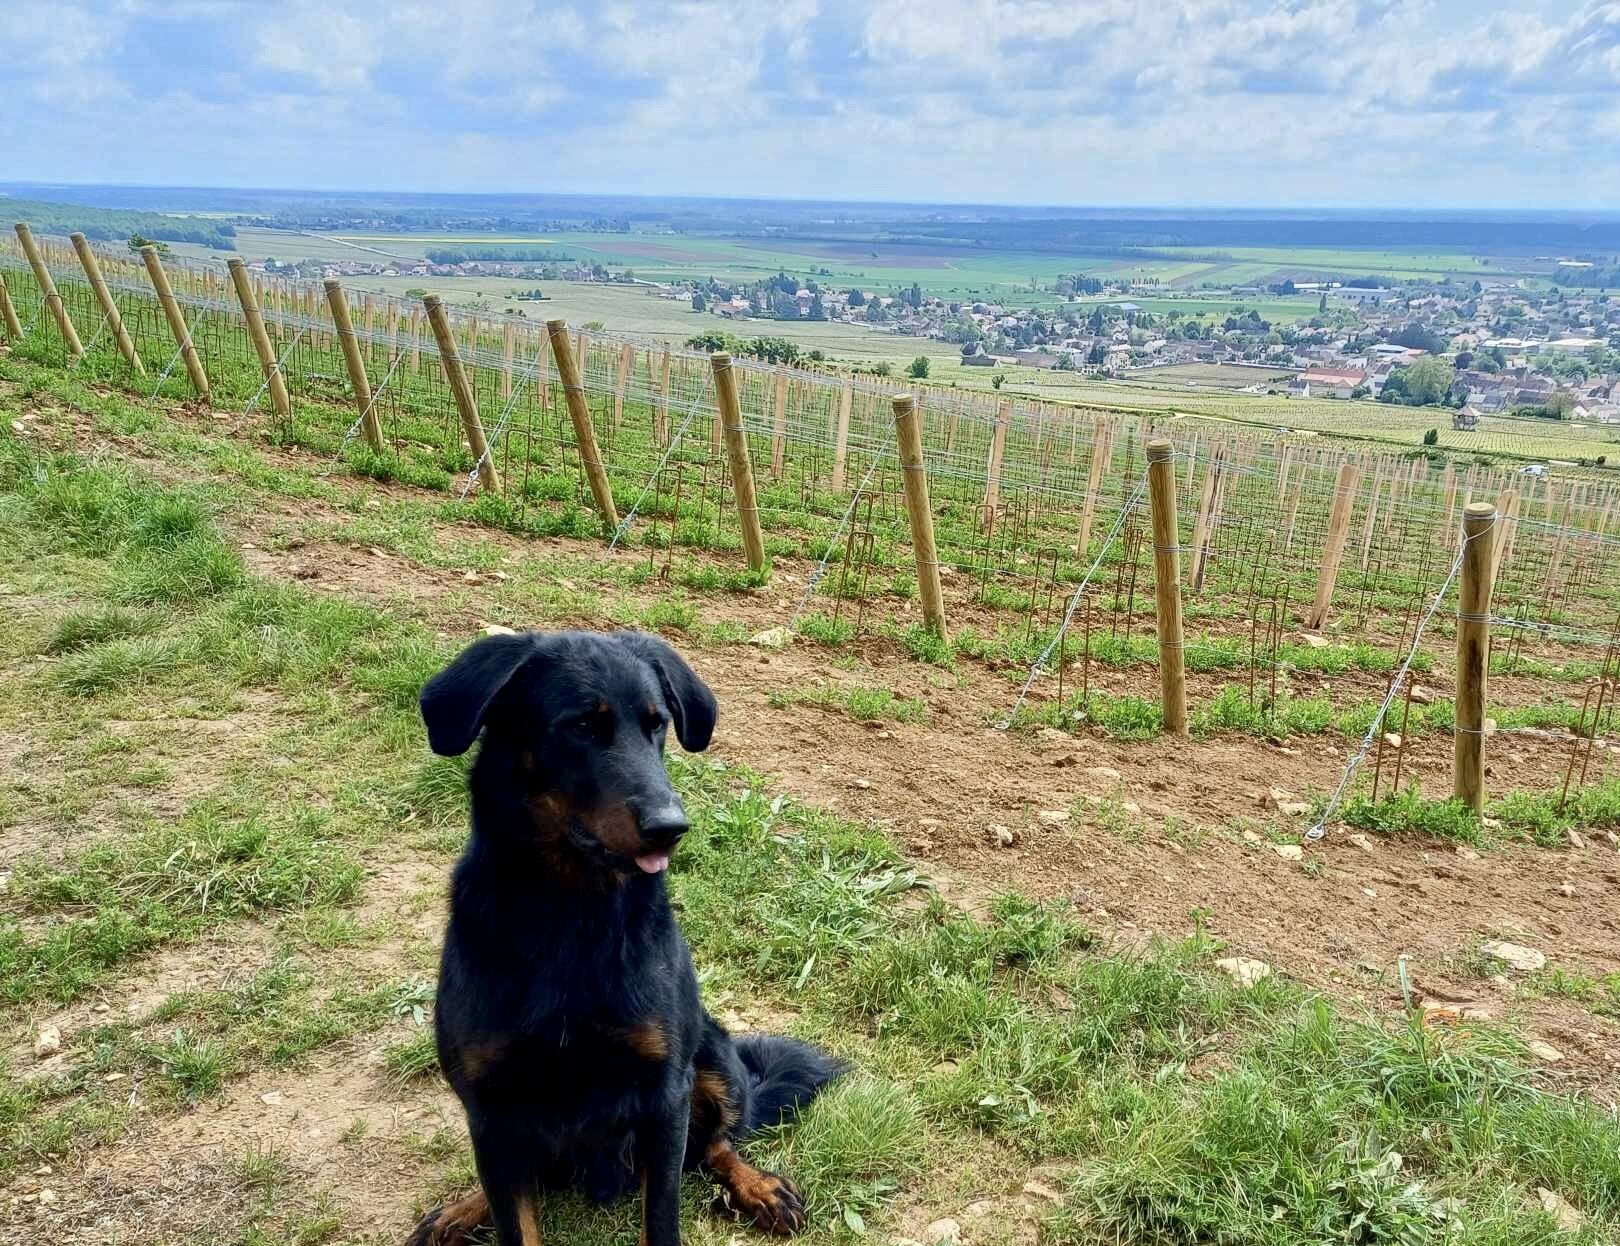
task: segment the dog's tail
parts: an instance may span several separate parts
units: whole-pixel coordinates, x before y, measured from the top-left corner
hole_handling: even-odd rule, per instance
[[[734,1037],[736,1051],[747,1072],[750,1085],[747,1116],[742,1126],[745,1134],[791,1119],[810,1103],[822,1088],[846,1071],[847,1064],[809,1043],[788,1037],[766,1034],[746,1034]]]

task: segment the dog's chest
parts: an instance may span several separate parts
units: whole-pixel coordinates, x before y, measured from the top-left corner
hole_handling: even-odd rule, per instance
[[[547,1133],[610,1133],[644,1113],[668,1083],[675,1038],[658,1022],[600,1015],[554,1015],[539,1019],[511,1038],[479,1088],[486,1101],[534,1120]]]

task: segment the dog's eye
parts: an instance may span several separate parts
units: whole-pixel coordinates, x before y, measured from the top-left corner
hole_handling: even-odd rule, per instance
[[[644,717],[644,726],[649,734],[656,735],[666,729],[667,722],[663,715],[656,713],[650,713]]]

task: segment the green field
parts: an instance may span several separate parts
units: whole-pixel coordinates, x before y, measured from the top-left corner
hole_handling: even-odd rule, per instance
[[[1184,260],[1173,248],[1146,258],[1034,252],[991,252],[970,248],[874,242],[828,243],[794,240],[733,239],[656,233],[634,234],[566,231],[537,235],[505,233],[408,233],[359,232],[318,236],[287,231],[244,228],[237,230],[237,249],[247,259],[355,259],[372,250],[407,258],[424,258],[429,250],[484,245],[550,245],[557,253],[618,268],[627,266],[654,280],[716,279],[744,282],[757,280],[781,270],[807,277],[814,275],[829,284],[884,290],[919,284],[926,293],[946,298],[1018,299],[1019,305],[1052,305],[1058,300],[1040,289],[1065,274],[1081,273],[1116,279],[1155,280],[1171,291],[1193,291],[1210,284],[1266,284],[1290,275],[1325,273],[1438,279],[1450,275],[1516,275],[1538,271],[1509,260],[1486,261],[1464,254],[1434,254],[1418,251],[1250,249],[1222,250],[1223,260],[1207,260],[1208,252],[1187,248]],[[1269,300],[1264,317],[1287,319],[1315,312],[1315,298],[1302,296],[1297,300]],[[1213,299],[1211,310],[1225,310],[1225,300]],[[206,254],[202,248],[179,247],[190,254]]]
[[[1131,303],[1143,311],[1158,314],[1177,312],[1186,317],[1222,319],[1229,314],[1242,314],[1253,311],[1270,323],[1289,323],[1310,318],[1318,313],[1319,296],[1313,294],[1287,297],[1272,295],[1258,297],[1228,295],[1222,296],[1174,293],[1166,295],[1116,295],[1082,298],[1075,301],[1083,310],[1094,304]]]
[[[1328,273],[1354,276],[1371,275],[1428,280],[1461,277],[1521,275],[1545,275],[1547,264],[1534,265],[1517,258],[1485,258],[1463,253],[1431,253],[1416,248],[1391,250],[1349,249],[1224,248],[1220,252],[1231,259],[1203,263],[1202,271],[1182,277],[1179,284],[1199,284],[1210,281],[1238,284],[1281,280],[1281,275]],[[1163,248],[1168,253],[1185,250],[1191,255],[1208,255],[1207,249]]]
[[[1437,429],[1440,447],[1459,452],[1569,461],[1620,456],[1620,428],[1500,416],[1484,418],[1475,432],[1452,431],[1450,409],[1416,408],[1365,401],[1295,398],[1279,394],[1218,393],[1149,381],[1090,379],[1073,374],[1028,368],[1008,368],[1002,392],[1011,396],[1056,400],[1123,411],[1146,413],[1171,411],[1187,416],[1268,426],[1297,433],[1361,438],[1409,447],[1418,446],[1427,430]],[[953,365],[934,372],[934,378],[968,388],[991,389],[990,370],[966,369]],[[1267,374],[1257,370],[1251,374],[1258,381]]]
[[[498,314],[521,314],[526,319],[564,319],[574,325],[597,321],[612,330],[679,345],[700,332],[730,332],[741,337],[782,337],[848,366],[887,363],[897,373],[918,355],[928,355],[932,383],[988,391],[1001,375],[1004,394],[1134,412],[1171,412],[1334,436],[1360,437],[1415,447],[1429,428],[1439,428],[1441,445],[1462,452],[1516,455],[1522,459],[1591,459],[1620,452],[1620,431],[1599,426],[1549,425],[1543,422],[1489,417],[1475,433],[1453,433],[1448,412],[1326,399],[1291,399],[1282,395],[1235,392],[1268,377],[1261,369],[1173,368],[1138,375],[1140,379],[1092,379],[1042,368],[964,368],[955,345],[840,322],[810,321],[732,321],[692,310],[686,301],[660,297],[652,286],[546,281],[544,301],[517,301],[513,296],[535,287],[534,281],[501,277],[355,277],[349,287],[401,297],[414,288],[430,288],[454,305],[482,304]],[[1212,319],[1251,309],[1273,322],[1315,315],[1317,297],[1211,298],[1189,292],[1125,299],[1154,314],[1174,311]],[[249,259],[364,259],[351,245],[275,230],[241,230],[238,241]],[[715,242],[653,237],[645,244],[650,248],[707,248],[720,262],[761,262],[754,276],[773,271],[788,254]],[[353,243],[402,254],[456,241],[514,241],[511,235],[352,235]],[[686,271],[664,257],[645,260],[645,277],[667,280]],[[600,244],[608,235],[547,235],[585,259],[582,237]],[[217,264],[220,254],[180,245],[174,249]],[[1079,300],[1079,306],[1119,302],[1119,298]],[[623,260],[603,249],[604,262]]]
[[[1290,368],[1262,368],[1212,363],[1196,363],[1155,368],[1150,375],[1157,383],[1206,389],[1237,391],[1259,384],[1270,386],[1285,385],[1296,371]]]
[[[1251,369],[1168,369],[1140,375],[1140,379],[1100,380],[1049,370],[1014,366],[992,369],[962,367],[955,345],[845,323],[765,320],[731,321],[692,311],[684,299],[664,299],[650,286],[550,281],[544,301],[518,301],[512,296],[533,289],[534,280],[493,277],[358,277],[350,288],[402,296],[410,289],[431,289],[455,305],[483,304],[496,314],[511,312],[530,320],[557,318],[678,344],[701,332],[726,331],[741,337],[784,337],[835,362],[864,365],[886,362],[897,372],[919,354],[930,358],[930,382],[986,391],[1002,375],[1005,393],[1133,412],[1163,412],[1265,425],[1310,434],[1342,435],[1413,446],[1433,427],[1447,448],[1537,459],[1575,460],[1616,454],[1618,433],[1609,429],[1494,417],[1473,433],[1452,432],[1449,412],[1235,392],[1269,375]],[[1043,281],[1084,264],[1093,272],[1107,271],[1115,261],[1039,256],[956,257],[912,248],[890,248],[876,259],[840,268],[835,257],[730,240],[558,232],[544,237],[578,258],[635,266],[639,276],[662,282],[700,275],[750,281],[783,268],[803,273],[814,267],[831,268],[830,285],[904,286],[915,280],[932,293],[966,295],[970,287],[947,284],[972,280],[986,297],[1017,297],[1019,305],[1057,302],[1051,295],[1032,295],[1020,264]],[[365,248],[417,257],[433,247],[540,241],[509,234],[351,234],[339,241],[284,231],[242,229],[237,238],[246,258],[365,260]],[[1213,297],[1189,289],[1156,295],[1082,299],[1075,306],[1127,301],[1156,314],[1173,312],[1213,319],[1251,310],[1277,324],[1315,315],[1318,296]],[[1295,252],[1255,250],[1245,264],[1302,266],[1308,257],[1347,268],[1359,255],[1365,271],[1437,275],[1469,257],[1387,252]],[[1163,278],[1194,286],[1211,266],[1163,261],[1146,264]],[[218,253],[181,245],[175,250],[218,264]]]

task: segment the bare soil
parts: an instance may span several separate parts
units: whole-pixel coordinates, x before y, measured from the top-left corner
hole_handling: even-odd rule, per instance
[[[687,652],[721,700],[722,714],[712,751],[770,776],[797,799],[884,826],[949,895],[971,904],[1004,889],[1072,901],[1099,929],[1126,935],[1184,933],[1196,909],[1230,948],[1337,996],[1380,1010],[1399,1007],[1395,960],[1406,955],[1419,988],[1440,998],[1477,1000],[1496,1015],[1521,1017],[1528,1033],[1562,1050],[1571,1075],[1611,1098],[1620,1090],[1620,1025],[1555,1000],[1517,998],[1509,980],[1481,979],[1468,964],[1480,941],[1499,937],[1545,949],[1561,963],[1603,973],[1620,970],[1620,851],[1601,836],[1565,851],[1518,847],[1462,856],[1449,844],[1381,837],[1360,848],[1339,830],[1292,863],[1271,850],[1267,830],[1295,841],[1304,824],[1267,810],[1272,787],[1296,794],[1330,788],[1348,760],[1345,742],[1313,739],[1272,746],[1251,738],[1117,742],[1096,736],[1002,731],[989,722],[1010,708],[1016,687],[965,662],[956,676],[903,659],[892,643],[866,637],[853,644],[858,670],[836,670],[831,651],[800,641],[783,650],[738,645]],[[444,632],[470,636],[486,622],[524,626],[502,603],[504,583],[487,575],[421,567],[407,559],[331,544],[287,552],[249,551],[256,573],[291,576],[378,603],[411,602]],[[813,706],[771,706],[772,692],[839,684],[887,686],[930,707],[925,723],[860,722]],[[1559,732],[1501,732],[1490,752],[1494,788],[1556,790],[1571,746]],[[807,568],[783,565],[768,590],[705,600],[702,618],[763,631],[789,615]],[[1448,789],[1451,740],[1438,734],[1411,741],[1402,769],[1434,794]],[[1122,835],[1083,813],[1087,801],[1131,802],[1133,830]],[[1106,670],[1092,686],[1147,695],[1157,688],[1155,672]],[[601,553],[573,542],[545,541],[545,554],[576,553],[587,569]],[[1019,836],[1011,848],[993,847],[989,829],[1000,824]],[[1082,815],[1061,824],[1040,815],[1078,807]],[[1228,681],[1195,676],[1189,696]],[[511,538],[516,567],[527,543]],[[650,600],[661,590],[651,586],[632,595]]]
[[[1188,931],[1195,911],[1234,953],[1255,957],[1353,1007],[1392,1016],[1401,1006],[1395,966],[1402,956],[1425,997],[1475,1001],[1563,1053],[1553,1068],[1601,1102],[1620,1102],[1620,1025],[1568,1001],[1530,996],[1506,975],[1484,976],[1475,953],[1482,939],[1503,938],[1543,949],[1557,965],[1600,973],[1620,971],[1620,851],[1601,835],[1566,850],[1517,847],[1470,855],[1446,843],[1394,838],[1354,840],[1341,829],[1289,861],[1273,845],[1296,842],[1304,824],[1265,807],[1271,787],[1298,794],[1329,789],[1347,761],[1344,741],[1316,739],[1273,745],[1249,738],[1121,743],[1094,735],[998,730],[991,722],[1010,708],[1017,682],[969,661],[950,673],[910,661],[892,641],[866,637],[837,652],[812,645],[686,647],[723,706],[713,752],[768,775],[794,798],[883,826],[947,898],[975,910],[1004,888],[1073,902],[1088,923],[1127,946]],[[178,1114],[140,1106],[122,1139],[58,1170],[21,1174],[0,1191],[0,1243],[210,1240],[253,1219],[256,1199],[224,1160],[257,1148],[284,1152],[302,1181],[332,1200],[348,1232],[383,1242],[403,1237],[424,1171],[421,1142],[440,1128],[461,1131],[455,1104],[438,1084],[393,1087],[376,1065],[394,1030],[323,1053],[302,1070],[256,1071],[230,1082],[223,1098]],[[530,541],[472,525],[437,524],[442,547],[470,539],[505,550],[504,578],[486,570],[430,567],[391,551],[302,535],[352,519],[353,512],[322,501],[286,501],[225,516],[253,573],[384,605],[469,641],[489,622],[524,627],[522,587],[529,557],[577,559],[584,584],[604,558],[599,545],[561,540]],[[129,966],[115,987],[64,1009],[39,1009],[5,1024],[0,1045],[16,1066],[32,1062],[28,1037],[44,1024],[59,1025],[67,1041],[108,1014],[144,1018],[168,995],[250,973],[269,956],[275,932],[248,924],[223,940],[163,951]],[[361,916],[401,915],[388,939],[347,954],[404,964],[408,948],[437,944],[444,858],[393,844],[372,861]],[[928,703],[923,723],[863,722],[810,706],[772,707],[771,694],[839,684],[886,687]],[[1487,746],[1496,790],[1557,788],[1570,746],[1552,734],[1499,735]],[[787,623],[811,568],[784,562],[767,590],[701,598],[702,621],[736,623],[750,634]],[[146,469],[173,480],[192,473],[134,441],[111,442],[78,413],[53,413],[37,432],[80,449],[140,456]],[[1433,794],[1449,784],[1450,740],[1436,735],[1412,742],[1404,766]],[[1029,1240],[1034,1216],[1016,1173],[1007,1191],[989,1192],[1016,1239]],[[1152,670],[1093,671],[1092,687],[1151,696],[1157,678]],[[28,767],[50,763],[21,740],[0,738],[0,765]],[[342,485],[361,499],[416,492],[343,476]],[[912,1237],[935,1215],[919,1206],[900,1213]],[[622,596],[648,602],[666,590],[653,583]],[[263,730],[251,719],[219,728],[221,749],[234,729]],[[0,870],[25,845],[9,839],[0,846]],[[1520,680],[1510,691],[1529,700],[1546,691]],[[131,791],[161,816],[165,796]],[[269,450],[270,457],[308,466],[309,456]],[[1194,678],[1194,698],[1227,680]],[[994,847],[997,826],[1016,836],[1012,847]],[[1376,677],[1343,676],[1377,689]]]

